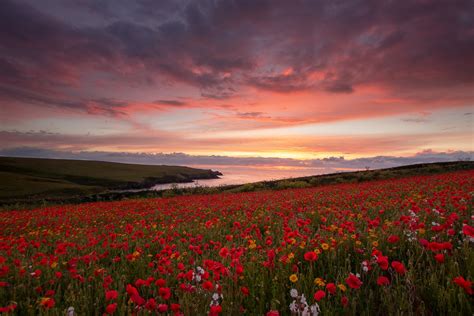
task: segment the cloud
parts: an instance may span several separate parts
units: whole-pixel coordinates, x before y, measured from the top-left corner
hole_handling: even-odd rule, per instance
[[[473,85],[474,62],[468,57],[474,55],[473,23],[474,10],[469,0],[463,0],[447,3],[439,1],[352,1],[347,3],[316,1],[243,1],[163,2],[140,1],[136,3],[103,1],[100,5],[93,1],[71,2],[50,2],[50,11],[35,1],[22,2],[6,0],[1,2],[0,29],[1,45],[0,68],[4,70],[0,83],[37,91],[78,84],[86,71],[101,71],[119,77],[125,82],[134,76],[141,76],[144,84],[163,78],[204,89],[219,90],[224,81],[229,91],[221,94],[205,91],[202,96],[220,99],[227,97],[232,88],[237,93],[247,85],[260,89],[285,93],[304,90],[321,90],[336,93],[351,93],[360,85],[379,84],[395,90],[433,89],[443,86]],[[292,75],[282,75],[281,69],[292,68]],[[106,18],[99,24],[97,17]],[[154,14],[161,18],[151,19]]]
[[[282,138],[249,139],[239,136],[231,140],[188,139],[196,135],[212,134],[228,130],[253,130],[309,123],[364,119],[459,107],[471,107],[474,99],[474,8],[470,0],[442,1],[324,1],[244,0],[234,1],[212,0],[197,1],[105,0],[58,1],[4,0],[0,2],[0,118],[9,130],[21,131],[2,135],[13,145],[35,145],[57,148],[105,148],[112,150],[151,150],[159,145],[160,150],[191,148],[200,152],[238,151],[245,143],[253,153],[263,146],[270,151],[300,150],[342,152],[343,138]],[[38,127],[37,112],[43,119],[50,116],[63,120],[82,118],[85,127],[93,125],[91,117],[119,122],[124,130],[113,135],[33,135],[20,133],[34,128],[47,130],[47,125]],[[349,138],[347,149],[370,154],[375,150],[414,149],[415,145],[422,149],[426,142],[434,148],[449,148],[435,138],[449,139],[438,131],[424,136],[380,136]],[[173,111],[165,125],[161,122],[164,110]],[[170,131],[152,131],[153,126],[167,126]],[[193,108],[190,118],[183,119],[184,110]],[[423,118],[408,118],[407,121],[423,123]],[[175,130],[193,131],[184,136]]]
[[[219,166],[233,166],[298,167],[312,169],[316,172],[321,169],[328,170],[358,170],[367,168],[376,169],[423,163],[469,160],[474,159],[474,152],[457,151],[447,152],[436,152],[429,150],[418,153],[414,155],[405,157],[393,156],[380,156],[352,159],[345,159],[343,156],[339,157],[331,157],[309,160],[303,160],[283,158],[240,157],[236,157],[212,155],[190,155],[182,153],[154,153],[156,154],[144,153],[112,152],[92,151],[63,151],[30,147],[18,147],[20,148],[0,149],[0,156],[27,157],[45,158],[68,159],[95,160],[128,163],[146,164],[187,165],[200,165],[213,166],[214,169],[219,169]]]
[[[183,101],[175,100],[158,100],[153,103],[155,103],[161,105],[167,105],[172,106],[179,107],[187,105],[187,103]]]

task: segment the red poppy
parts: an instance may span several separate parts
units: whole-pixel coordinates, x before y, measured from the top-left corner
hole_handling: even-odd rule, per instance
[[[334,294],[336,293],[336,289],[337,289],[335,284],[333,283],[327,283],[326,288],[326,289],[330,294]]]
[[[108,305],[107,306],[105,310],[105,313],[110,315],[114,313],[117,307],[117,303],[113,303]]]
[[[105,292],[107,293],[105,294],[106,298],[107,301],[117,299],[118,295],[118,292],[115,290],[110,290]]]
[[[396,261],[392,261],[392,265],[391,263],[392,268],[394,268],[396,272],[402,275],[405,274],[406,270],[404,265],[403,264],[403,263]]]
[[[49,309],[55,306],[55,301],[54,299],[49,297],[44,297],[46,298],[41,299],[40,305],[48,309]]]
[[[181,307],[180,304],[172,303],[170,307],[172,311],[176,313],[177,311],[178,313]]]
[[[16,309],[17,305],[15,304],[11,304],[9,305],[4,307],[0,307],[0,313],[7,313],[12,312]]]
[[[318,290],[314,295],[314,299],[319,302],[322,299],[326,296],[326,293],[322,290]]]
[[[228,248],[224,247],[219,251],[219,255],[224,258],[225,258],[229,255],[229,251]]]
[[[148,299],[145,305],[145,307],[146,309],[151,311],[156,309],[157,308],[157,304],[154,298],[149,298],[151,299]]]
[[[464,289],[467,294],[472,295],[474,294],[472,287],[473,282],[470,281],[465,279],[461,276],[457,276],[459,277],[455,277],[453,280],[457,285]]]
[[[357,289],[360,288],[363,283],[357,276],[351,273],[347,279],[345,280],[349,287],[353,289]]]
[[[377,257],[377,262],[381,269],[383,270],[387,270],[389,266],[389,264],[388,257],[386,256],[381,255]]]
[[[215,316],[219,315],[222,311],[222,307],[219,305],[215,305],[210,307],[210,311],[208,315],[211,316]]]
[[[437,262],[442,263],[445,261],[445,257],[444,254],[436,254],[434,257]]]
[[[390,284],[390,280],[387,277],[383,276],[379,276],[377,280],[377,284],[380,286],[386,286]]]
[[[211,290],[213,289],[213,285],[212,282],[208,281],[204,281],[206,282],[203,282],[202,287],[207,290]]]
[[[467,236],[472,237],[474,238],[474,227],[472,227],[466,224],[463,224],[463,228],[462,229],[463,233]]]
[[[393,235],[389,236],[387,240],[388,240],[389,243],[396,243],[401,239],[396,235]]]
[[[166,287],[160,287],[158,293],[164,300],[166,300],[170,299],[171,295],[171,289]]]
[[[345,307],[348,305],[349,301],[347,297],[345,296],[344,295],[341,299],[341,305]]]
[[[304,254],[304,259],[307,261],[312,262],[317,260],[318,258],[318,257],[317,253],[313,251],[309,251]]]

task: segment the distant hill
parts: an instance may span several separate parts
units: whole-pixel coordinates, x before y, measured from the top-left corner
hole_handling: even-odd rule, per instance
[[[134,189],[147,188],[157,184],[177,182],[189,182],[195,179],[210,179],[217,178],[222,173],[215,171],[180,166],[148,165],[128,164],[107,162],[74,160],[5,157],[0,157],[0,202],[6,200],[31,198],[35,199],[48,198],[66,198],[76,196],[99,193],[109,190],[120,189]]]

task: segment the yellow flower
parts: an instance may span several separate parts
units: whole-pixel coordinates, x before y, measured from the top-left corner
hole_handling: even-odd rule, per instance
[[[419,227],[418,231],[420,235],[424,235],[426,231],[424,230],[426,229],[420,228]]]
[[[373,241],[372,243],[373,247],[378,247],[379,245],[378,241]]]
[[[249,245],[249,249],[255,249],[257,247],[255,242],[254,240],[250,240]]]
[[[302,249],[304,249],[306,245],[306,242],[304,241],[300,243],[299,247]]]
[[[338,284],[338,288],[343,292],[345,292],[347,288],[346,287],[344,284]]]
[[[52,269],[56,268],[58,264],[55,260],[54,262],[51,263],[50,266]]]
[[[323,243],[322,242],[321,247],[323,250],[328,250],[329,249],[329,245],[327,243]]]
[[[290,252],[288,255],[289,260],[290,259],[293,259],[294,257],[294,253]]]
[[[315,253],[319,255],[321,253],[320,249],[316,248],[314,251]]]
[[[359,246],[363,243],[359,240],[358,240],[355,242],[357,246]]]
[[[296,274],[292,274],[291,276],[290,274],[289,280],[293,283],[297,282],[298,280],[298,276]]]
[[[317,278],[314,280],[314,284],[318,286],[323,287],[325,286],[325,281],[321,278],[317,277],[319,278]]]

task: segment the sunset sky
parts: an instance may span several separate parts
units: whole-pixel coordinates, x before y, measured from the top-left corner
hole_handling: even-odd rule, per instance
[[[308,160],[342,156],[348,159],[378,156],[411,156],[423,153],[473,152],[474,148],[474,8],[472,0],[434,1],[266,1],[245,0],[233,1],[69,0],[1,0],[0,8],[0,150],[23,148],[71,152],[84,151],[143,153],[183,153],[191,156],[268,157]]]

